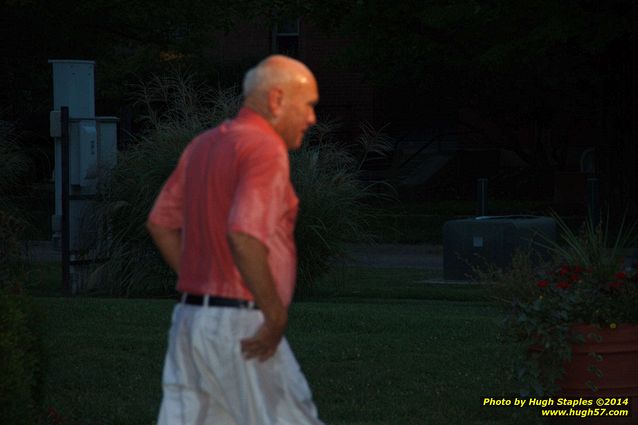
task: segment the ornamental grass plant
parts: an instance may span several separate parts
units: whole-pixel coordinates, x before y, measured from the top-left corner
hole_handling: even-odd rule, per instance
[[[194,77],[179,70],[175,70],[170,74],[154,77],[135,86],[133,93],[136,106],[143,111],[141,117],[146,129],[127,150],[119,153],[117,166],[111,171],[104,184],[99,189],[98,200],[83,226],[95,234],[94,245],[89,252],[96,261],[96,267],[88,279],[88,289],[119,296],[170,295],[174,284],[174,275],[166,265],[152,243],[145,227],[147,216],[160,189],[176,165],[182,150],[196,134],[219,123],[237,110],[239,105],[233,90],[211,90],[197,82]]]
[[[521,395],[545,396],[557,391],[567,363],[572,359],[572,345],[584,342],[591,335],[584,335],[575,330],[576,325],[595,325],[598,329],[609,328],[614,329],[622,324],[638,324],[638,273],[636,264],[626,264],[625,253],[636,241],[635,223],[628,226],[624,218],[613,238],[609,222],[594,224],[588,220],[577,232],[570,229],[560,217],[554,215],[563,241],[544,240],[538,244],[551,251],[552,258],[543,262],[533,261],[532,251],[515,253],[511,269],[505,270],[490,270],[482,272],[480,280],[493,282],[496,296],[506,306],[507,314],[504,324],[505,335],[520,344],[520,355],[514,368],[515,378],[521,385]]]
[[[389,139],[381,132],[364,123],[361,127],[361,132],[356,144],[358,155],[350,152],[335,136],[339,126],[338,122],[327,120],[308,133],[302,148],[291,153],[291,179],[300,200],[300,206],[295,235],[299,259],[298,276],[298,294],[305,295],[312,291],[315,280],[327,271],[332,260],[345,254],[345,244],[352,241],[363,242],[370,242],[372,237],[369,224],[375,213],[365,203],[372,198],[384,197],[372,188],[380,183],[363,184],[358,175],[362,165],[369,153],[388,154],[390,143]]]
[[[136,139],[134,145],[118,155],[118,163],[105,184],[101,187],[95,212],[85,225],[97,234],[95,245],[90,252],[96,260],[96,267],[88,280],[89,289],[119,296],[167,296],[173,293],[175,278],[153,245],[144,225],[155,198],[176,164],[183,149],[197,133],[217,125],[222,121],[235,115],[241,106],[242,100],[236,89],[209,89],[193,77],[177,71],[167,76],[156,77],[138,86],[136,92],[137,104],[145,111],[144,116],[148,130]],[[344,241],[364,239],[367,210],[363,201],[371,195],[370,187],[361,184],[357,178],[361,160],[349,153],[335,137],[336,123],[328,120],[319,124],[308,132],[303,148],[291,154],[291,179],[301,202],[296,231],[299,266],[299,288],[302,293],[311,288],[311,282],[328,269],[331,259],[343,253]],[[364,151],[386,149],[387,138],[365,126]]]
[[[7,207],[3,197],[14,193],[17,190],[22,190],[24,186],[24,182],[33,170],[33,164],[31,160],[24,150],[19,144],[19,135],[14,125],[7,121],[0,119],[0,159],[1,157],[0,166],[0,194],[4,195],[0,200],[0,207]]]

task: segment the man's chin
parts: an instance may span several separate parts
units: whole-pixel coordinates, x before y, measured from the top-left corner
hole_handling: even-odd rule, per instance
[[[303,139],[304,138],[300,138],[291,142],[286,143],[289,151],[295,151],[300,149],[302,145]]]

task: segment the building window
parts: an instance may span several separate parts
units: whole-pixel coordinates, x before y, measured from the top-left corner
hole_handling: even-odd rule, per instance
[[[282,20],[274,26],[273,31],[272,52],[282,54],[292,57],[297,58],[299,53],[299,19]]]

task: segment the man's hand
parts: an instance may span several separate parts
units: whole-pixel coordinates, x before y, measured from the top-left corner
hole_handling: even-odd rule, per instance
[[[287,317],[279,324],[268,322],[264,322],[253,337],[245,339],[241,341],[241,348],[245,358],[248,359],[256,358],[260,361],[265,361],[271,357],[276,351],[285,331],[287,321]]]
[[[245,234],[232,232],[228,235],[228,239],[234,261],[245,282],[252,293],[256,303],[264,315],[264,323],[252,337],[241,341],[241,348],[246,359],[257,358],[261,361],[265,361],[274,354],[283,336],[288,320],[287,308],[281,303],[268,263],[268,250],[260,241],[253,237]]]

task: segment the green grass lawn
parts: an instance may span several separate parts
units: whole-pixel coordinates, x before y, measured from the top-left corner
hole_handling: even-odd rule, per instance
[[[497,335],[498,310],[486,300],[485,293],[478,287],[446,285],[428,285],[416,282],[429,276],[424,271],[369,269],[340,269],[327,276],[314,296],[293,304],[287,336],[310,383],[322,419],[328,424],[442,424],[535,424],[539,420],[534,412],[518,411],[513,408],[485,408],[480,405],[482,396],[501,397],[515,392],[515,385],[508,379],[507,366],[513,348],[499,342]],[[171,311],[174,303],[168,300],[40,297],[35,301],[47,314],[46,344],[49,352],[49,369],[46,386],[46,405],[55,409],[64,419],[59,423],[83,425],[129,425],[154,423],[161,398],[161,371]]]
[[[383,301],[387,299],[398,300],[436,300],[459,301],[489,301],[489,293],[486,288],[478,285],[447,285],[423,284],[426,280],[441,279],[441,272],[429,270],[386,268],[345,267],[333,269],[327,276],[323,277],[314,290],[315,298],[325,301],[336,299],[343,301],[348,297],[350,302],[355,303],[364,300],[368,302]]]

